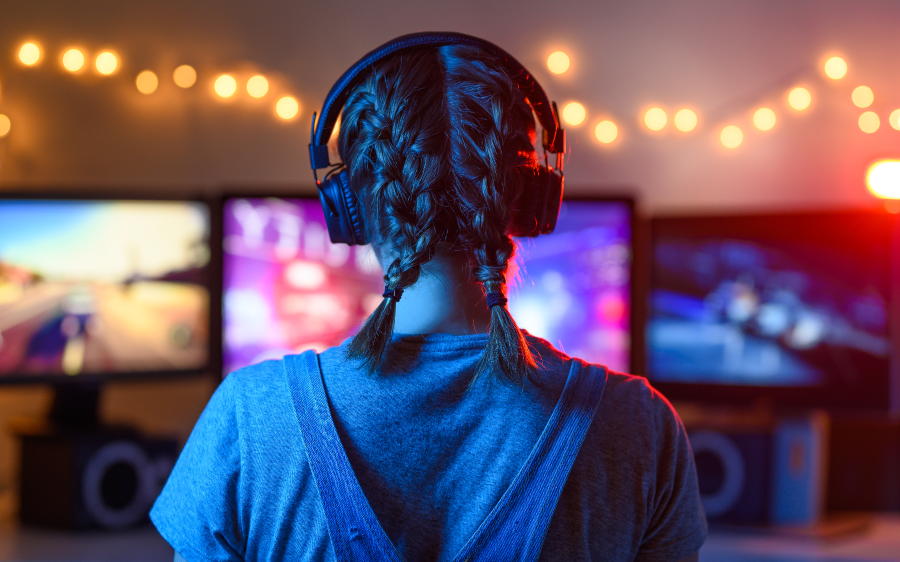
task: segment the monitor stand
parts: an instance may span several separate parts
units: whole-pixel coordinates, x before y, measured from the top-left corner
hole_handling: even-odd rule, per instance
[[[98,381],[73,381],[56,382],[52,384],[52,401],[49,409],[43,417],[16,417],[10,420],[9,428],[14,434],[21,435],[47,434],[62,435],[87,434],[102,432],[109,427],[100,422],[99,409],[99,401],[102,383]]]
[[[99,429],[99,418],[98,411],[100,388],[100,383],[94,382],[69,381],[59,384],[54,384],[54,395],[52,405],[47,419],[53,427],[60,431],[90,431]]]

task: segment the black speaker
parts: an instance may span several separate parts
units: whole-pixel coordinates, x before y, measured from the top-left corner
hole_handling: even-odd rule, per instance
[[[20,517],[22,523],[76,529],[98,528],[119,529],[130,527],[147,521],[150,507],[162,488],[177,458],[178,444],[174,439],[147,438],[134,431],[122,429],[71,433],[49,431],[21,434]]]
[[[723,432],[711,430],[692,431],[689,436],[694,455],[702,504],[710,522],[745,524],[755,524],[764,523],[768,516],[771,481],[769,468],[770,462],[771,435],[766,432]]]
[[[771,423],[751,424],[740,427],[713,424],[689,429],[689,437],[696,464],[701,501],[710,523],[763,525],[808,526],[819,521],[824,511],[829,420],[822,412],[814,412],[808,415],[782,418]]]

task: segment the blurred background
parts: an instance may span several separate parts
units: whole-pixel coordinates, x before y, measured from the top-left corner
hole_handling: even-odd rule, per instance
[[[46,481],[47,447],[102,447],[56,440],[45,422],[129,428],[164,480],[165,459],[182,444],[223,374],[253,360],[337,342],[370,310],[380,275],[360,248],[344,254],[325,243],[307,152],[312,116],[339,75],[369,50],[401,34],[431,30],[458,31],[487,39],[514,54],[559,105],[570,144],[565,169],[569,239],[588,240],[575,249],[560,243],[523,245],[524,279],[511,307],[526,328],[561,345],[576,337],[553,328],[574,321],[538,307],[542,291],[559,295],[574,271],[597,271],[568,287],[572,295],[591,294],[597,313],[587,337],[565,349],[650,378],[672,399],[698,441],[698,465],[714,532],[700,557],[707,560],[896,559],[900,528],[900,453],[895,286],[900,144],[900,4],[886,1],[626,2],[374,2],[36,1],[5,5],[0,20],[0,263],[1,377],[0,446],[0,560],[88,559],[155,560],[172,554],[125,499],[91,519],[47,516],[39,498],[31,515],[21,513],[21,492]],[[139,353],[103,363],[89,343],[100,333],[120,332],[103,306],[125,295],[129,306],[171,307],[156,321],[173,351],[158,365]],[[55,212],[71,220],[54,231],[61,240],[84,235],[80,251],[124,264],[117,271],[53,270],[65,253],[34,226],[54,223]],[[51,293],[45,313],[20,341],[9,335],[15,308],[35,286]],[[186,227],[169,241],[179,257],[160,258],[141,241],[175,223]],[[317,328],[263,341],[252,340],[251,328],[275,321]],[[73,215],[106,212],[110,229],[89,236]],[[323,318],[342,310],[341,326],[325,326],[287,308],[308,310],[312,301]],[[139,214],[138,227],[120,247],[99,243],[127,231]],[[355,296],[352,303],[320,296],[320,287]],[[87,404],[87,420],[59,409]],[[83,374],[89,390],[59,382]],[[768,478],[751,484],[754,458]],[[741,478],[734,476],[734,450],[744,456]],[[709,348],[682,347],[700,333]],[[83,206],[47,209],[72,197]],[[66,338],[38,340],[49,327]],[[285,281],[257,289],[274,275]],[[253,315],[271,305],[272,318]]]

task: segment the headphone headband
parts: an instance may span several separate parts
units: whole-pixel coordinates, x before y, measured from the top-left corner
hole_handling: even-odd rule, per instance
[[[426,32],[405,35],[388,42],[368,53],[344,73],[329,91],[318,119],[313,115],[312,132],[310,146],[310,160],[313,171],[330,166],[327,145],[338,116],[352,89],[362,81],[366,68],[395,53],[414,48],[454,45],[467,45],[481,48],[498,56],[504,61],[510,76],[527,98],[543,129],[542,144],[546,152],[560,154],[565,151],[565,132],[560,126],[555,103],[551,103],[540,85],[518,61],[504,50],[490,42],[468,35],[450,32]]]

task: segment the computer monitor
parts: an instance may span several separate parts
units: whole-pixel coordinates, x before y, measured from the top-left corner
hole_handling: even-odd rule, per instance
[[[227,196],[223,203],[223,368],[225,374],[252,363],[310,349],[319,350],[342,343],[382,301],[383,274],[370,246],[331,245],[320,203],[317,197],[287,197]],[[556,231],[550,235],[518,240],[519,250],[509,294],[509,308],[521,327],[574,355],[624,371],[630,367],[633,203],[629,198],[564,200]]]
[[[212,356],[210,344],[210,283],[214,277],[210,270],[210,206],[201,200],[141,200],[133,199],[16,196],[0,195],[0,383],[94,381],[208,371]]]
[[[896,268],[898,246],[896,217],[884,211],[845,211],[654,218],[651,224],[650,282],[646,340],[646,374],[669,399],[746,403],[763,400],[782,407],[825,408],[835,410],[893,411],[900,406],[897,367],[893,352],[897,335]]]

